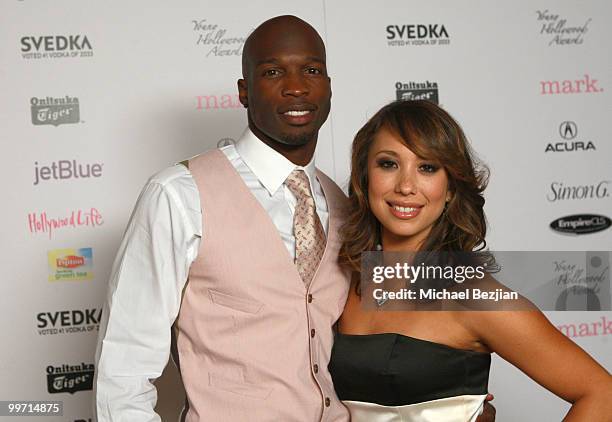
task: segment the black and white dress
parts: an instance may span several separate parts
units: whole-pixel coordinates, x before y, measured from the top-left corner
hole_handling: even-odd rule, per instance
[[[337,333],[329,366],[337,394],[350,411],[351,422],[473,422],[482,411],[484,400],[486,396],[491,358],[490,354],[457,349],[448,346],[395,333],[388,333],[365,335],[350,335]]]

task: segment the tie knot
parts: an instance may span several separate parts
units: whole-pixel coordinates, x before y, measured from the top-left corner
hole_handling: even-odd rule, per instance
[[[309,180],[307,176],[303,170],[294,169],[286,179],[286,184],[290,191],[295,195],[298,200],[308,198],[312,198]]]

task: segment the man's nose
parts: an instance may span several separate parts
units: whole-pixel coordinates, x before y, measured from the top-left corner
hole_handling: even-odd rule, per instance
[[[298,97],[308,94],[308,87],[305,80],[304,75],[299,72],[291,72],[286,75],[284,82],[283,91],[283,95]]]

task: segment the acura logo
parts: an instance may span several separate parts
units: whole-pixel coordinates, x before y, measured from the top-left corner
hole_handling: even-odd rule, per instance
[[[577,137],[577,127],[575,123],[570,121],[565,121],[560,125],[559,130],[559,132],[561,137],[566,140],[571,140]]]

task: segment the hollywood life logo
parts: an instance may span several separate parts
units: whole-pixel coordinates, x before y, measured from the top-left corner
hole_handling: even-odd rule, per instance
[[[57,230],[73,229],[85,227],[89,227],[93,228],[98,227],[104,224],[103,216],[97,209],[93,207],[89,209],[83,209],[73,210],[60,217],[49,217],[46,212],[39,213],[33,212],[28,214],[28,229],[31,234],[47,234],[50,240],[55,235]]]
[[[406,24],[402,25],[387,25],[386,32],[387,45],[395,47],[433,45],[450,45],[450,39],[449,34],[444,24]]]
[[[208,22],[207,19],[194,19],[192,22],[192,29],[197,35],[196,45],[205,48],[205,57],[213,56],[220,57],[241,56],[246,37],[242,36],[237,36],[229,34],[227,29],[215,23]]]
[[[604,91],[604,89],[598,86],[598,79],[592,79],[590,75],[585,74],[583,79],[567,80],[550,80],[540,81],[540,94],[543,95],[577,94],[587,94],[600,93]]]
[[[552,182],[550,186],[550,192],[546,197],[549,202],[555,202],[565,200],[605,199],[610,197],[610,193],[609,186],[612,181],[608,180],[602,180],[597,183],[581,185],[567,185],[562,182]]]
[[[243,106],[239,99],[238,94],[226,94],[218,95],[212,94],[210,95],[199,95],[195,97],[196,101],[196,110],[201,110],[236,109],[243,108]]]
[[[66,310],[50,312],[41,312],[36,315],[37,329],[39,335],[50,335],[67,334],[91,332],[98,332],[102,314],[102,308],[92,308],[90,309],[84,309]]]
[[[94,370],[94,364],[81,363],[76,365],[63,364],[59,366],[48,365],[46,369],[47,375],[47,390],[49,394],[66,393],[74,394],[75,392],[92,390],[93,386]]]
[[[560,45],[578,45],[583,44],[585,35],[589,29],[588,27],[593,18],[586,19],[583,23],[577,24],[568,24],[568,20],[546,9],[545,10],[536,10],[537,22],[541,25],[539,34],[549,41],[547,46]]]
[[[49,282],[64,281],[81,281],[92,280],[94,276],[93,271],[93,248],[81,248],[79,249],[57,249],[48,251],[48,266],[49,270],[48,279]]]
[[[91,178],[100,178],[102,175],[103,163],[99,163],[83,164],[79,163],[75,160],[60,160],[45,166],[39,166],[38,160],[34,164],[34,178],[33,185],[36,186],[43,181],[54,180],[61,180]]]
[[[427,100],[436,104],[439,104],[438,84],[435,82],[426,81],[424,82],[407,82],[409,83],[396,82],[395,86],[396,90],[396,96],[397,100]]]
[[[596,150],[595,144],[591,141],[576,140],[578,133],[578,128],[575,122],[569,121],[564,121],[559,126],[559,137],[565,141],[549,142],[545,149],[545,153],[552,152],[566,152],[581,151]]]
[[[79,35],[63,35],[23,36],[20,41],[21,45],[22,58],[27,59],[53,59],[72,58],[93,57],[93,48],[87,36],[81,34]]]
[[[58,126],[64,124],[74,124],[80,122],[80,116],[79,99],[75,97],[66,96],[57,98],[53,97],[38,98],[33,96],[30,100],[31,110],[31,120],[33,125],[49,125]]]
[[[565,234],[581,235],[594,233],[605,230],[612,225],[612,220],[605,216],[593,214],[578,214],[559,218],[550,223],[549,227],[554,231]]]

